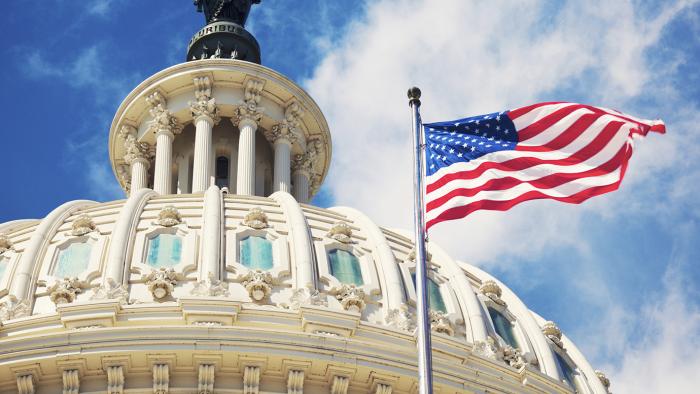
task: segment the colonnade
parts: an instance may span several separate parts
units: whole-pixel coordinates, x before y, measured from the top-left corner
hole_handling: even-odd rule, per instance
[[[209,77],[194,77],[195,100],[188,102],[195,128],[194,152],[173,152],[173,141],[182,130],[182,126],[169,109],[165,97],[156,90],[146,98],[152,118],[148,125],[148,130],[156,135],[155,147],[137,140],[136,128],[130,125],[123,125],[120,132],[125,141],[124,161],[130,168],[130,189],[131,193],[148,187],[149,172],[153,157],[153,190],[160,194],[183,193],[204,193],[214,181],[215,163],[216,157],[213,144],[213,128],[221,120]],[[273,145],[274,155],[273,192],[282,191],[291,193],[299,202],[308,203],[310,194],[310,180],[320,145],[313,140],[307,143],[299,129],[301,107],[295,100],[285,106],[283,120],[264,132],[264,136]],[[260,106],[261,94],[264,81],[250,78],[245,84],[244,100],[231,119],[233,126],[239,128],[239,140],[230,142],[229,179],[232,193],[240,195],[256,195],[256,137],[262,117],[263,110]],[[300,155],[292,155],[292,148],[295,143],[307,151]],[[177,165],[177,186],[173,185],[173,168]],[[236,172],[232,171],[234,159],[237,161]]]

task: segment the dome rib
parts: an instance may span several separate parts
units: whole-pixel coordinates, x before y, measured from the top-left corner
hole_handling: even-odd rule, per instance
[[[295,260],[295,265],[296,289],[303,289],[318,290],[314,273],[315,271],[309,227],[300,205],[292,195],[286,192],[279,191],[272,194],[270,198],[278,202],[284,213],[287,223],[290,238],[292,242],[290,242]],[[305,231],[298,231],[303,228]]]
[[[211,185],[204,194],[203,221],[202,232],[201,236],[202,240],[201,261],[199,268],[199,280],[202,281],[210,277],[214,280],[221,280],[220,247],[221,238],[222,200],[221,191],[215,185]]]

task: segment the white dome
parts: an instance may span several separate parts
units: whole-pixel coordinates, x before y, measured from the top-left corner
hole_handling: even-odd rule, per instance
[[[218,393],[259,392],[291,392],[294,387],[312,392],[415,392],[417,379],[413,319],[415,294],[412,282],[411,238],[378,226],[357,210],[346,208],[325,209],[298,203],[285,191],[266,197],[228,195],[212,185],[205,193],[161,196],[146,188],[133,193],[128,199],[104,203],[76,201],[63,204],[42,220],[18,221],[0,225],[0,348],[0,393],[21,392],[22,385],[32,385],[38,393],[55,393],[71,381],[80,386],[80,392],[103,392],[108,385],[133,393],[154,392],[157,383],[175,392],[207,392],[210,382]],[[432,313],[435,386],[444,392],[570,393],[574,386],[581,393],[607,393],[606,387],[572,342],[553,325],[527,309],[520,299],[502,283],[476,267],[453,260],[431,242]]]

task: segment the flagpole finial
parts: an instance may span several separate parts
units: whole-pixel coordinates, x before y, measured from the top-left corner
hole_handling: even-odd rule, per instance
[[[408,91],[409,105],[413,105],[414,103],[419,106],[420,106],[421,102],[420,103],[421,92],[419,88],[414,86],[415,87],[411,87]]]

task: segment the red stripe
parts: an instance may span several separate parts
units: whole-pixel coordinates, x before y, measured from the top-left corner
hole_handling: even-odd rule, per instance
[[[609,142],[613,138],[624,123],[619,121],[615,121],[609,123],[596,137],[596,138],[583,148],[565,159],[550,160],[546,160],[530,157],[522,157],[509,160],[500,163],[487,161],[479,164],[476,168],[471,170],[448,173],[426,186],[426,193],[430,193],[438,189],[453,180],[460,179],[474,179],[480,176],[489,169],[497,169],[505,171],[521,171],[534,166],[548,164],[564,166],[577,165],[587,160],[605,147]],[[520,150],[520,146],[516,146],[516,150]]]
[[[517,118],[530,112],[535,109],[548,105],[560,104],[565,102],[542,102],[544,103],[539,103],[527,106],[514,109],[508,112],[508,116],[511,120],[515,120]]]
[[[519,142],[524,142],[532,138],[553,126],[555,124],[573,112],[585,107],[581,105],[573,105],[567,107],[561,108],[551,113],[546,115],[540,119],[521,129],[517,130]]]
[[[626,171],[629,158],[631,157],[632,151],[631,149],[627,151],[627,156],[622,165],[621,174],[619,180],[612,184],[608,185],[592,187],[570,196],[566,197],[552,197],[538,191],[531,191],[513,199],[504,201],[486,200],[477,201],[463,206],[455,207],[445,211],[435,218],[430,220],[426,223],[426,230],[435,224],[444,221],[462,218],[477,210],[490,210],[505,211],[520,203],[531,200],[538,199],[550,199],[567,203],[578,204],[592,197],[609,192],[613,191],[618,189]]]
[[[618,169],[627,155],[627,150],[632,148],[626,143],[613,158],[598,167],[577,173],[555,173],[536,179],[525,181],[512,177],[508,177],[492,179],[480,186],[473,188],[458,188],[451,191],[443,196],[427,202],[426,211],[430,211],[438,208],[446,203],[454,197],[471,197],[482,191],[486,191],[507,190],[524,183],[529,184],[539,189],[549,189],[554,188],[577,179],[606,175]]]
[[[521,145],[519,143],[516,150],[523,151],[542,152],[562,149],[567,146],[587,130],[599,117],[594,114],[587,113],[583,115],[578,119],[568,128],[555,138],[544,145],[533,146]]]

